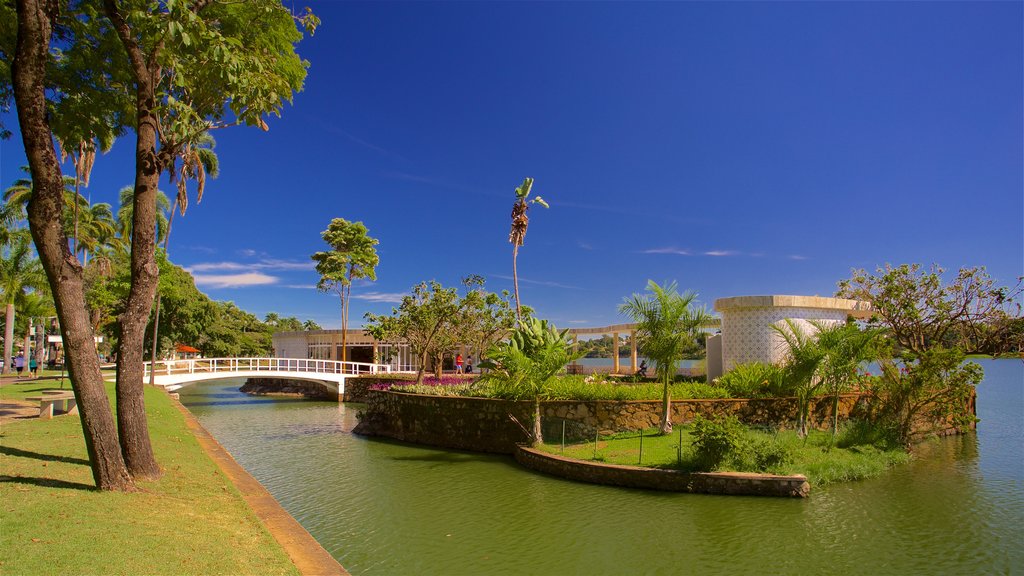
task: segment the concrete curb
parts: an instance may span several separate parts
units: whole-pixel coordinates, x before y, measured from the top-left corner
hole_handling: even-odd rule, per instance
[[[233,458],[201,425],[192,413],[175,398],[174,403],[183,415],[187,426],[204,450],[237,488],[246,502],[304,576],[349,576],[348,572],[283,508],[263,486],[237,463]]]

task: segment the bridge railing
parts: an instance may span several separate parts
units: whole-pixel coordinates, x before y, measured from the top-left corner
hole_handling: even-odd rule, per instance
[[[291,372],[354,375],[365,374],[391,373],[391,365],[381,364],[310,359],[257,357],[235,357],[231,358],[205,358],[156,361],[155,375],[190,374],[196,373],[265,371],[270,372]],[[145,378],[148,378],[152,367],[150,362],[145,362]]]

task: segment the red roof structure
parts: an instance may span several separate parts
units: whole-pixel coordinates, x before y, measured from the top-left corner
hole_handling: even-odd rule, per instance
[[[175,344],[175,351],[178,353],[200,353],[200,350],[190,346],[182,344]]]

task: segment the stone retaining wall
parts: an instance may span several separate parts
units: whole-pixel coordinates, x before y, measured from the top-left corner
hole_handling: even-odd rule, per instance
[[[515,452],[515,459],[526,468],[568,479],[598,484],[667,491],[715,494],[793,497],[807,497],[811,487],[804,475],[785,476],[729,472],[689,473],[673,470],[615,465],[571,459],[521,446]]]
[[[514,454],[518,444],[528,441],[527,433],[513,421],[512,417],[530,429],[532,417],[532,403],[483,398],[421,395],[368,389],[365,393],[366,408],[355,431],[359,434],[388,437],[409,442],[465,450]],[[605,434],[651,428],[659,425],[661,401],[546,401],[541,404],[543,432],[549,438],[560,437],[565,422],[565,439],[571,441],[592,439],[596,431]],[[746,424],[785,428],[794,425],[797,403],[795,398],[772,398],[768,399],[718,399],[678,400],[672,402],[672,423],[688,423],[698,414],[707,417],[733,414]],[[864,398],[857,393],[840,396],[839,417],[841,421],[862,416],[866,408]],[[831,398],[817,398],[812,405],[811,422],[813,427],[826,428],[831,425]],[[929,434],[955,433],[949,424],[922,422],[918,428]]]
[[[337,393],[326,386],[312,381],[275,378],[248,378],[245,383],[239,390],[244,393],[255,395],[298,396],[315,399],[330,400],[337,400]]]
[[[509,416],[513,416],[528,429],[533,418],[531,403],[484,398],[421,395],[389,391],[367,390],[364,395],[367,406],[354,432],[365,435],[382,436],[415,443],[467,450],[513,454],[517,445],[528,440],[528,436]],[[565,428],[566,440],[592,439],[596,431],[605,434],[656,427],[660,421],[661,401],[545,401],[541,405],[545,436],[560,434],[563,420],[572,424]],[[790,426],[796,415],[796,400],[791,398],[772,399],[732,399],[680,400],[672,402],[672,422],[687,423],[697,415],[710,416],[734,414],[745,423],[778,427]],[[831,416],[831,399],[820,399],[814,406],[812,421],[816,426],[826,426]],[[860,409],[858,394],[841,396],[840,419],[845,420]]]
[[[528,440],[527,433],[512,420],[511,416],[528,428],[532,420],[532,403],[483,398],[420,395],[368,389],[366,395],[367,409],[360,414],[360,422],[353,431],[358,434],[387,437],[419,444],[474,451],[513,454],[517,445]]]

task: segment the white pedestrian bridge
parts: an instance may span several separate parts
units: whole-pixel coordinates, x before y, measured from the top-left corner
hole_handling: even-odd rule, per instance
[[[206,358],[157,361],[153,373],[153,384],[174,391],[194,382],[234,378],[278,378],[318,382],[338,394],[339,401],[343,396],[345,380],[360,375],[369,374],[392,373],[391,366],[382,364],[289,358],[248,357]],[[145,362],[144,383],[150,383],[151,362]]]

